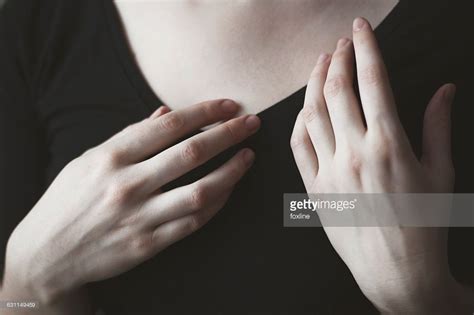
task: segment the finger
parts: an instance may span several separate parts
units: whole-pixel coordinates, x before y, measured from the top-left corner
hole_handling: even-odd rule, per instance
[[[365,129],[360,111],[360,105],[354,90],[354,55],[352,42],[348,39],[340,39],[335,52],[332,57],[331,63],[329,67],[327,79],[324,88],[324,94],[331,122],[335,135],[336,141],[336,145],[342,141],[348,141],[355,136],[362,135],[365,131]]]
[[[166,222],[160,225],[154,230],[152,238],[155,253],[160,251],[186,237],[198,230],[204,225],[220,210],[227,200],[228,196],[223,196],[217,200],[213,206],[202,211],[195,212],[171,221]]]
[[[260,121],[258,117],[254,115],[248,115],[233,119],[225,123],[203,132],[188,139],[137,165],[137,174],[141,174],[145,180],[144,189],[153,191],[157,189],[197,167],[228,148],[242,141],[257,131],[260,125]]]
[[[164,223],[193,213],[212,206],[221,196],[229,196],[234,187],[252,165],[254,160],[254,153],[249,149],[244,149],[220,167],[196,182],[189,185],[179,187],[170,191],[155,196],[148,200],[142,207],[139,215],[147,225],[157,226]]]
[[[141,127],[141,126],[149,121],[157,118],[169,112],[170,112],[170,110],[168,106],[164,105],[162,106],[161,106],[153,112],[150,116],[143,119],[142,120],[132,124],[123,129],[122,131],[106,141],[104,144],[106,146],[112,146],[114,145],[110,143],[116,142],[118,138],[122,136],[131,132],[131,131]]]
[[[356,58],[357,72],[360,96],[364,113],[366,120],[368,129],[381,123],[387,123],[394,126],[399,126],[398,116],[396,110],[395,103],[388,76],[381,53],[378,46],[375,35],[370,25],[365,19],[357,18],[354,22],[353,29],[354,45]]]
[[[170,108],[164,105],[165,106],[161,106],[154,112],[152,114],[149,118],[150,119],[154,119],[159,117],[169,112],[170,112]]]
[[[318,171],[318,159],[310,138],[306,129],[301,112],[297,117],[291,138],[291,146],[294,157],[300,174],[307,189],[311,186],[311,184],[316,176]]]
[[[139,162],[163,150],[183,137],[193,131],[206,126],[220,121],[229,119],[235,115],[239,107],[235,102],[228,100],[214,100],[197,104],[187,108],[162,114],[154,113],[150,118],[128,130],[111,139],[110,144],[111,148],[120,158],[122,163],[134,163]]]
[[[421,162],[431,170],[438,174],[443,174],[452,169],[451,146],[451,107],[455,96],[456,88],[454,84],[446,84],[437,91],[431,100],[426,110],[424,118],[423,135],[423,152]]]
[[[306,90],[304,105],[302,115],[310,138],[318,157],[320,164],[321,164],[323,160],[328,159],[334,155],[335,143],[334,135],[323,93],[323,89],[327,76],[331,56],[327,54],[322,54],[319,59],[310,77]]]

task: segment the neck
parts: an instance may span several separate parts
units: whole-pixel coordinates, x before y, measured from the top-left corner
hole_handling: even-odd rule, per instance
[[[245,112],[258,113],[305,85],[319,53],[332,51],[337,38],[351,36],[351,23],[356,16],[365,16],[376,25],[383,19],[397,0],[364,0],[342,1],[317,0],[150,0],[116,0],[133,52],[140,68],[157,95],[173,109],[214,98],[232,98],[244,105]]]
[[[318,16],[326,10],[337,5],[328,0],[244,0],[176,0],[172,1],[164,0],[116,0],[116,4],[145,8],[150,11],[165,12],[166,17],[170,23],[180,24],[183,31],[187,29],[190,33],[204,31],[224,45],[229,44],[229,40],[236,45],[241,45],[244,41],[247,47],[250,43],[261,43],[270,42],[275,39],[285,38],[287,34],[294,36],[313,24],[312,22],[317,21]]]

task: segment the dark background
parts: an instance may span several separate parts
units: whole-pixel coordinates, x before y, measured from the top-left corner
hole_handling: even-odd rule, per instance
[[[396,41],[390,38],[383,42],[384,52],[384,57],[390,61],[389,69],[395,93],[399,104],[407,104],[403,107],[399,107],[401,119],[406,129],[411,130],[419,130],[425,107],[429,100],[426,92],[420,92],[419,82],[420,76],[419,69],[414,69],[410,66],[415,63],[426,72],[423,75],[424,85],[434,88],[452,80],[451,78],[461,73],[465,78],[454,83],[458,83],[458,92],[453,111],[453,149],[454,163],[458,170],[456,174],[456,192],[473,193],[474,164],[473,143],[474,128],[473,93],[474,84],[472,74],[474,69],[473,65],[472,32],[472,14],[469,8],[470,1],[460,0],[451,2],[456,4],[455,9],[452,5],[449,9],[457,12],[436,12],[432,14],[439,14],[436,19],[440,23],[435,26],[427,23],[427,19],[410,16],[410,23],[401,24],[396,32],[398,37]],[[472,284],[474,280],[474,249],[472,245],[474,241],[474,228],[452,228],[450,232],[450,262],[455,276],[461,281]],[[437,42],[437,38],[447,38],[443,48],[435,52],[418,49],[426,42]],[[14,226],[0,221],[1,236],[9,235]],[[414,148],[420,148],[421,136],[419,132],[414,132],[410,138]],[[18,222],[23,215],[10,213],[13,217],[9,222]],[[413,31],[423,31],[423,38],[409,36]],[[429,2],[411,0],[421,7],[431,4]],[[0,248],[0,252],[3,256],[5,244],[2,237]],[[457,33],[446,36],[447,29],[456,29]],[[443,15],[448,16],[458,16],[457,20],[452,19],[444,20]],[[1,272],[4,256],[0,257],[0,270]],[[426,104],[423,106],[409,106],[413,104]],[[400,43],[404,43],[404,49],[399,48]],[[405,91],[404,95],[396,92]],[[6,0],[0,0],[1,5]]]

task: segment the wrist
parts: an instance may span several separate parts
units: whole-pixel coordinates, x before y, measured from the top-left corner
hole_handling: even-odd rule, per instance
[[[61,295],[53,288],[29,288],[16,282],[15,279],[9,276],[8,281],[4,281],[1,289],[0,287],[0,301],[9,302],[25,303],[34,304],[34,308],[28,309],[14,309],[10,312],[4,314],[42,314],[47,315],[57,314],[84,315],[93,313],[93,309],[88,297],[85,287],[75,289],[68,291],[61,291]]]
[[[30,255],[33,257],[25,257],[16,249],[23,248],[16,245],[12,236],[8,243],[7,247],[2,289],[9,299],[13,300],[30,301],[34,301],[44,306],[50,305],[54,303],[62,297],[74,291],[74,286],[69,282],[72,277],[61,275],[59,271],[62,268],[47,268],[36,255]],[[30,249],[30,253],[35,252]]]
[[[45,283],[42,279],[30,279],[27,274],[21,271],[21,266],[16,266],[14,267],[8,266],[5,270],[2,290],[5,299],[12,301],[21,301],[25,302],[27,301],[36,302],[42,305],[46,305],[50,304],[59,297],[61,290]]]
[[[82,291],[82,287],[67,288],[56,283],[45,279],[26,279],[18,275],[10,270],[4,274],[4,279],[2,287],[2,300],[22,302],[36,302],[41,308],[48,309],[61,305],[63,300],[70,299],[71,296],[75,296],[78,292]]]

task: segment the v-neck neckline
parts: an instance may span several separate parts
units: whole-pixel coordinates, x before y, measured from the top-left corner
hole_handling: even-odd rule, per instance
[[[103,6],[107,22],[117,54],[124,71],[130,82],[137,92],[140,98],[149,111],[151,113],[164,104],[162,100],[156,94],[140,69],[129,44],[117,7],[112,0],[103,0]],[[403,1],[399,1],[375,30],[377,37],[384,38],[388,36],[396,28],[397,24],[400,20],[397,16],[401,14],[401,5]],[[266,115],[267,112],[274,110],[282,104],[284,104],[295,95],[302,93],[306,89],[306,85],[299,89],[257,114],[260,117]]]

